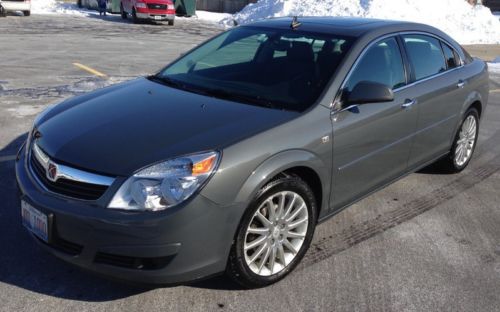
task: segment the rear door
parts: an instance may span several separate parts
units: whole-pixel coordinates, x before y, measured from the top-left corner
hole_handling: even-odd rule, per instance
[[[361,56],[348,76],[342,89],[342,94],[349,94],[357,83],[364,81],[371,81],[385,84],[394,90],[394,101],[390,102],[362,104],[348,110],[342,104],[342,99],[336,102],[332,118],[334,140],[333,145],[333,186],[330,206],[336,209],[342,207],[356,199],[399,176],[406,170],[413,135],[416,125],[417,111],[410,93],[410,89],[405,87],[407,83],[406,72],[401,52],[401,47],[396,37],[391,37],[381,40],[369,46]]]
[[[448,44],[433,36],[421,34],[404,34],[402,37],[412,69],[412,81],[419,112],[417,123],[417,128],[409,161],[409,167],[417,167],[442,155],[449,150],[458,120],[460,111],[466,96],[464,87],[468,82],[461,77],[460,62],[458,55]]]

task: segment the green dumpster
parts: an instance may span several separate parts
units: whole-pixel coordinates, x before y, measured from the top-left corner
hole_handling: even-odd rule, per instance
[[[186,16],[188,17],[196,15],[196,0],[175,0],[175,5],[176,13],[177,15]]]

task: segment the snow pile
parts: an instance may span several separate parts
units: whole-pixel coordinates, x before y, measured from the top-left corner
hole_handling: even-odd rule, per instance
[[[489,9],[483,6],[472,6],[463,0],[261,0],[256,3],[247,5],[243,10],[222,21],[226,26],[232,26],[235,19],[240,25],[265,18],[289,16],[351,16],[410,21],[428,24],[437,27],[450,35],[463,44],[480,43],[500,43],[500,21],[493,15]]]
[[[74,15],[87,16],[89,12],[78,8],[75,0],[75,3],[67,3],[61,2],[54,0],[31,0],[31,14],[67,14]]]
[[[496,73],[500,74],[500,56],[498,57],[496,57],[492,62],[488,63],[488,68],[490,73]]]

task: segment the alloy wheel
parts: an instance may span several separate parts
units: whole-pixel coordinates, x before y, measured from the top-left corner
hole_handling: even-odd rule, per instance
[[[459,138],[456,145],[454,162],[459,166],[462,166],[468,162],[472,154],[476,140],[477,130],[477,122],[475,116],[469,115],[464,121],[462,125],[461,129],[459,133]]]
[[[274,194],[268,197],[259,207],[256,211],[246,231],[244,245],[245,262],[252,272],[260,276],[268,276],[279,273],[289,265],[298,254],[305,240],[308,226],[309,215],[306,203],[300,195],[291,191],[282,191]]]

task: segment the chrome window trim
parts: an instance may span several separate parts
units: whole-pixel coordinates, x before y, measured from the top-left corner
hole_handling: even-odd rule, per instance
[[[374,39],[369,43],[365,47],[349,70],[340,87],[334,100],[331,105],[332,110],[339,102],[339,98],[342,90],[344,89],[347,82],[363,57],[369,49],[379,42],[387,38],[414,34],[419,35],[423,35],[433,37],[445,43],[449,46],[456,52],[460,59],[460,66],[451,69],[447,69],[446,71],[417,80],[411,83],[408,83],[408,76],[405,86],[400,87],[392,90],[394,93],[398,92],[407,88],[440,76],[447,73],[460,69],[465,66],[465,64],[460,54],[455,48],[455,47],[442,37],[429,33],[421,31],[402,31],[383,35]],[[405,75],[406,73],[406,65],[405,67]]]
[[[51,163],[57,166],[57,178],[64,178],[72,181],[103,186],[111,186],[115,179],[111,177],[101,175],[88,172],[74,168],[59,164],[51,160],[39,147],[34,141],[32,150],[34,155],[36,158],[44,168],[46,172],[48,168],[50,163]]]

